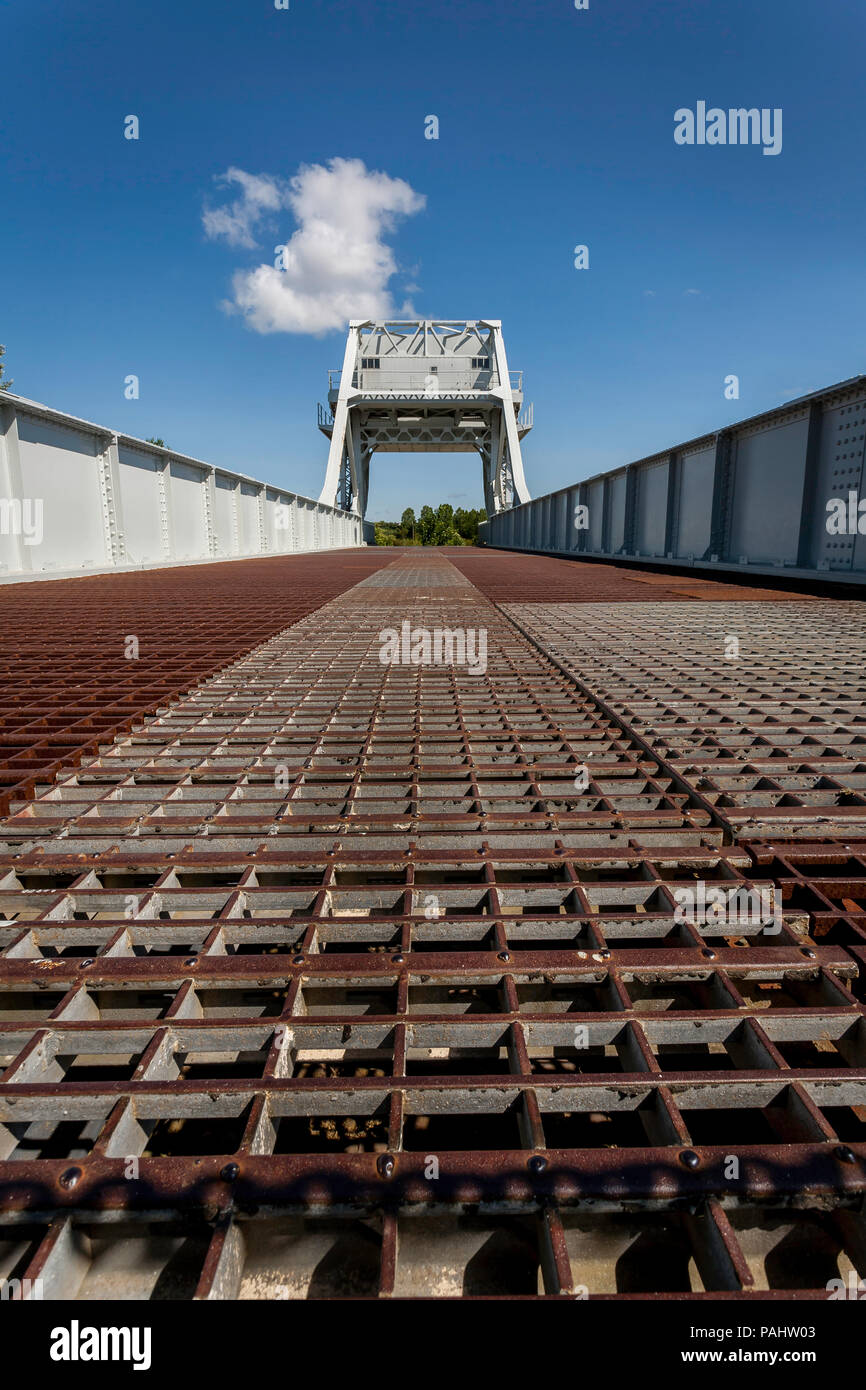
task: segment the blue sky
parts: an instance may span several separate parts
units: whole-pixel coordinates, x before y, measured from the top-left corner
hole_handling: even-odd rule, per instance
[[[290,205],[248,222],[246,245],[204,227],[203,210],[230,209],[240,185],[217,182],[231,168],[284,189],[302,167],[352,159],[410,188],[423,206],[386,218],[380,233],[395,273],[379,270],[379,293],[426,316],[502,318],[511,368],[522,368],[537,422],[523,449],[528,486],[537,495],[866,370],[863,50],[866,18],[861,0],[652,0],[592,0],[584,12],[567,0],[299,0],[278,12],[270,0],[63,0],[6,0],[0,7],[4,51],[0,191],[0,333],[15,391],[132,434],[161,436],[181,451],[317,496],[328,446],[314,425],[330,367],[341,364],[344,332],[259,332],[243,312],[226,313],[234,286],[300,229]],[[480,465],[473,455],[374,458],[369,515],[392,516],[426,501],[481,505]],[[753,146],[677,146],[673,112],[701,101],[715,106],[783,109],[783,149],[774,157]],[[328,265],[316,267],[316,306],[331,294]],[[126,374],[141,378],[140,400],[123,399]],[[140,117],[140,140],[123,139],[124,116]],[[589,245],[589,270],[573,268],[576,244]],[[724,399],[724,378],[739,376],[740,399]],[[423,138],[428,114],[440,117],[440,139]]]

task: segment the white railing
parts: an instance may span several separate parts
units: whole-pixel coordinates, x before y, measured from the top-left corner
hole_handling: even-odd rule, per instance
[[[63,413],[9,393],[0,393],[0,582],[350,547],[364,544],[361,519],[354,514]]]
[[[858,520],[866,506],[866,455],[858,429],[866,416],[866,376],[854,377],[684,443],[493,514],[478,531],[482,545],[576,557],[608,558],[620,563],[677,567],[686,570],[725,571],[862,586],[866,583],[866,547]],[[840,439],[850,445],[843,480],[840,466]]]

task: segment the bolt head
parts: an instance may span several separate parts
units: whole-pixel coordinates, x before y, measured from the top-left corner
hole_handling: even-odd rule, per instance
[[[380,1176],[386,1179],[390,1179],[394,1174],[396,1166],[394,1156],[388,1153],[383,1153],[378,1156],[376,1163],[376,1169]]]

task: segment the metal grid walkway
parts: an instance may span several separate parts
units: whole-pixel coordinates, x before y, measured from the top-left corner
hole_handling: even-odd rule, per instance
[[[335,598],[9,808],[0,837],[0,1277],[42,1278],[48,1297],[291,1298],[349,1296],[827,1297],[827,1280],[866,1270],[866,1062],[862,985],[866,883],[860,743],[862,606],[829,602],[545,603],[496,606],[439,554],[414,551]],[[408,628],[486,633],[485,666],[381,664],[382,632]],[[681,894],[766,895],[774,914],[721,920],[681,913]],[[734,630],[742,636],[740,664],[723,659],[719,643]],[[807,656],[832,640],[833,663]]]
[[[345,551],[195,566],[4,586],[0,599],[4,619],[0,632],[0,808],[7,809],[11,797],[31,795],[38,779],[50,777],[79,756],[95,752],[101,740],[191,688],[195,683],[384,565],[388,556],[374,550]],[[127,637],[138,639],[137,656],[127,657]]]

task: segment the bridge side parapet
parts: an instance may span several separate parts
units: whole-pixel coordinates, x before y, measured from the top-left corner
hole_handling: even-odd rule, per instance
[[[860,375],[741,422],[490,516],[479,530],[479,543],[500,548],[701,570],[720,570],[866,584],[866,377]]]
[[[349,512],[61,412],[11,393],[0,394],[0,582],[346,548],[365,544],[360,517]]]

